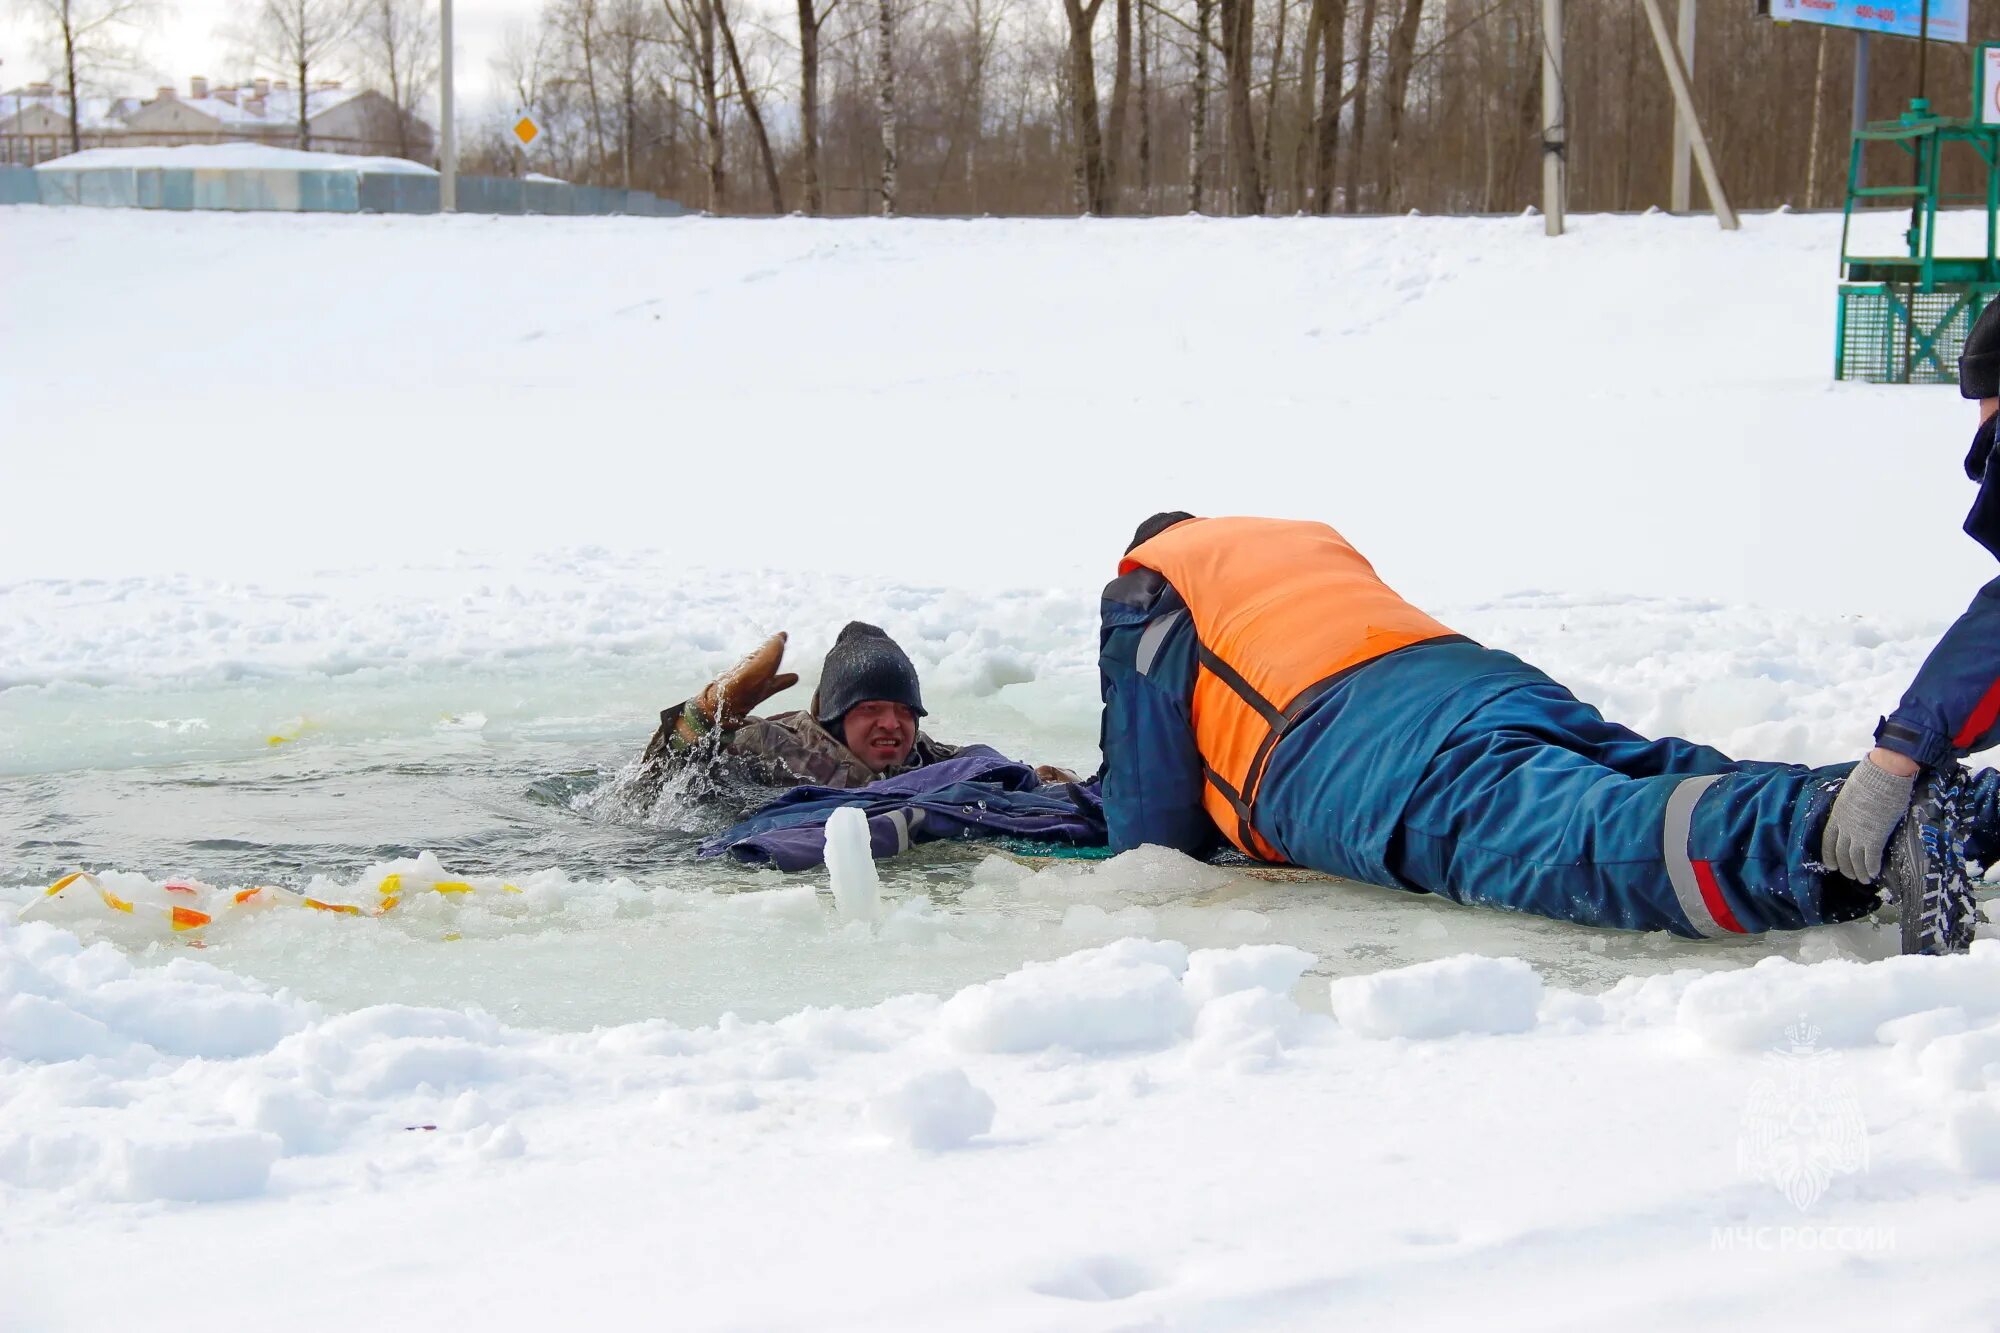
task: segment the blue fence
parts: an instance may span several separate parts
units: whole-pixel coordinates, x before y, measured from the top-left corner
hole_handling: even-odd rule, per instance
[[[76,170],[0,167],[0,203],[187,210],[342,212],[422,214],[439,212],[439,178],[433,175],[304,170],[147,168]],[[682,216],[688,211],[680,205],[647,192],[571,185],[561,182],[463,176],[458,179],[457,212],[486,214]]]

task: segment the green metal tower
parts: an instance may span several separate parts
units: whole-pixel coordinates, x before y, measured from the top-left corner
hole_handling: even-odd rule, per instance
[[[1986,56],[1998,43],[1974,51],[1975,115],[1967,120],[1936,116],[1925,98],[1913,99],[1908,110],[1896,121],[1872,123],[1853,134],[1843,227],[1835,379],[1881,383],[1956,384],[1957,360],[1971,324],[2000,290],[2000,234],[2000,88],[1990,87],[1997,61]],[[1905,254],[1886,256],[1854,253],[1852,236],[1856,207],[1894,200],[1910,202]],[[1956,205],[1985,207],[1984,256],[1940,256],[1936,251],[1939,208]],[[1911,163],[1910,184],[1859,186],[1864,151],[1869,143],[1893,143]],[[1984,192],[1948,196],[1940,188],[1947,154],[1973,154],[1983,168]]]

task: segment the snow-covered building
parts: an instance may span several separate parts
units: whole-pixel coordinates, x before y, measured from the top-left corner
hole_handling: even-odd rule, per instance
[[[195,77],[183,97],[172,87],[161,87],[152,99],[82,99],[86,125],[82,147],[158,147],[245,142],[363,156],[400,156],[423,162],[433,154],[432,128],[415,117],[404,117],[390,100],[374,90],[342,88],[337,81],[320,81],[304,97],[307,146],[300,143],[300,94],[282,80],[257,79],[245,85],[211,87],[205,78]],[[0,162],[32,165],[70,152],[67,98],[45,83],[0,95]]]
[[[0,164],[30,165],[70,152],[70,98],[46,83],[38,83],[0,94]],[[142,105],[137,98],[84,97],[79,100],[78,130],[83,148],[102,147],[122,142],[126,117]]]

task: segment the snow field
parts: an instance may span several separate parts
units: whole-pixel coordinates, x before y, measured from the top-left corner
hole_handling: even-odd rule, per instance
[[[1395,587],[1463,632],[1536,662],[1627,725],[1806,763],[1849,759],[1990,566],[1958,532],[1969,412],[1948,392],[1828,385],[1836,219],[1585,218],[1556,246],[1529,220],[756,224],[604,219],[331,219],[0,209],[0,284],[27,317],[0,326],[0,391],[24,448],[1,457],[0,602],[0,846],[25,865],[0,882],[0,1319],[34,1330],[402,1325],[963,1328],[1454,1326],[1990,1327],[2000,1146],[2000,942],[1958,959],[1900,959],[1869,924],[1712,945],[1584,931],[1357,886],[1265,885],[1160,854],[1044,869],[943,857],[883,867],[873,904],[851,876],[584,869],[530,821],[504,857],[458,862],[535,777],[636,751],[657,712],[780,627],[805,677],[849,617],[888,627],[922,669],[935,734],[1086,769],[1095,760],[1094,597],[1137,519],[1169,506],[1324,518],[1348,533]],[[211,841],[317,862],[321,838],[355,873],[172,886]],[[468,797],[417,801],[383,774],[407,766]],[[134,908],[44,889],[74,869]],[[228,1274],[184,1295],[191,1257],[230,1256]],[[465,851],[395,857],[412,824]],[[107,329],[136,347],[105,392]]]
[[[360,1302],[430,1302],[457,1291],[522,1327],[564,1306],[603,1313],[654,1288],[687,1326],[946,1319],[981,1327],[1096,1327],[1158,1317],[1289,1326],[1334,1302],[1365,1311],[1416,1298],[1445,1313],[1552,1279],[1565,1266],[1564,1320],[1610,1316],[1664,1328],[1762,1282],[1772,1309],[1831,1310],[1842,1293],[1869,1292],[1874,1313],[1927,1289],[1931,1327],[1955,1327],[1981,1307],[1977,1283],[1924,1288],[1905,1246],[1931,1259],[1958,1253],[1983,1225],[1966,1189],[2000,1171],[2000,947],[1982,941],[1969,957],[1806,967],[1775,959],[1741,972],[1633,978],[1596,997],[1546,986],[1526,965],[1470,956],[1334,983],[1334,1018],[1302,1010],[1290,995],[1312,956],[1284,945],[1193,951],[1167,941],[1121,940],[938,997],[911,994],[863,1009],[810,1008],[778,1021],[679,1026],[655,1020],[563,1035],[522,1032],[479,1013],[386,1005],[339,1015],[191,959],[150,967],[44,924],[0,925],[0,1084],[9,1090],[0,1172],[20,1309],[48,1316],[36,1329],[89,1326],[59,1295],[90,1263],[57,1224],[84,1215],[116,1222],[133,1241],[99,1282],[108,1295],[143,1289],[180,1250],[150,1243],[170,1230],[195,1245],[219,1223],[182,1205],[236,1200],[233,1222],[279,1243],[259,1258],[261,1277],[208,1289],[200,1306],[162,1311],[158,1328],[210,1326],[259,1308],[269,1283],[296,1287],[299,1326],[332,1328]],[[1867,1171],[1835,1177],[1809,1215],[1738,1172],[1733,1143],[1760,1057],[1792,1039],[1805,1011],[1822,1057],[1843,1061],[1863,1100],[1873,1152]],[[349,1245],[387,1203],[420,1231],[452,1216],[456,1235],[498,1189],[518,1200],[590,1197],[551,1262],[587,1235],[596,1282],[525,1287],[492,1261],[359,1269]],[[1893,1227],[1895,1252],[1714,1259],[1710,1228],[1836,1227],[1860,1217]],[[1620,1283],[1664,1248],[1717,1266],[1708,1289],[1640,1293]],[[1421,1107],[1435,1097],[1468,1104],[1487,1130],[1442,1141],[1425,1135]],[[1584,1225],[1594,1234],[1592,1267],[1577,1271],[1546,1228]],[[1207,1145],[1168,1176],[1135,1169],[1182,1142]],[[845,1263],[879,1268],[886,1245],[896,1265],[865,1284],[833,1277]],[[804,1188],[806,1231],[774,1223]],[[1087,1192],[1063,1185],[1064,1173],[1095,1157]],[[915,1209],[935,1209],[942,1225],[911,1230]],[[789,1282],[744,1281],[787,1265]]]

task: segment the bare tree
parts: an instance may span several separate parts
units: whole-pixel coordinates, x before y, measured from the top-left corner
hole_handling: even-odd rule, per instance
[[[1254,21],[1254,0],[1220,0],[1220,6],[1229,128],[1229,151],[1232,167],[1232,211],[1262,214],[1264,206],[1264,193],[1259,164],[1251,97]]]
[[[1148,213],[1154,208],[1152,147],[1153,139],[1153,91],[1151,78],[1153,26],[1149,21],[1150,0],[1140,0],[1137,11],[1138,113],[1137,163],[1141,210]]]
[[[1417,36],[1424,10],[1424,0],[1403,0],[1402,10],[1390,38],[1385,94],[1388,135],[1382,192],[1383,211],[1394,211],[1396,207],[1398,152],[1404,114],[1404,105],[1415,57]]]
[[[886,217],[895,215],[897,190],[897,133],[895,95],[896,91],[894,57],[895,37],[892,0],[877,0],[877,57],[876,92],[881,144],[881,214]]]
[[[568,67],[561,77],[580,85],[584,94],[591,154],[590,169],[595,172],[606,159],[603,110],[599,84],[600,40],[600,17],[599,0],[556,0],[551,9],[559,49]]]
[[[817,217],[823,208],[820,116],[820,30],[840,0],[830,0],[822,7],[814,0],[796,0],[799,37],[801,94],[802,176],[805,211]]]
[[[1094,28],[1103,0],[1062,0],[1069,31],[1068,67],[1066,72],[1070,83],[1070,105],[1077,147],[1077,169],[1083,206],[1090,214],[1102,214],[1106,211],[1105,174],[1094,62]]]
[[[676,35],[688,76],[699,99],[697,113],[704,133],[707,211],[722,212],[726,185],[724,129],[722,115],[722,82],[717,62],[716,37],[716,0],[665,0],[665,12]]]
[[[1320,25],[1325,49],[1319,111],[1315,128],[1314,202],[1316,212],[1322,215],[1332,214],[1335,195],[1335,174],[1341,110],[1348,94],[1344,94],[1347,0],[1315,0],[1315,6],[1321,13]]]
[[[1204,207],[1207,166],[1211,76],[1210,72],[1211,28],[1216,0],[1196,0],[1197,21],[1195,31],[1189,162],[1189,211],[1200,213]]]
[[[640,133],[640,107],[655,79],[654,62],[666,39],[660,16],[647,0],[610,0],[602,12],[597,32],[596,50],[607,68],[605,82],[614,98],[620,187],[631,190],[634,184],[634,161]]]
[[[1273,41],[1269,80],[1264,107],[1260,170],[1267,196],[1275,196],[1278,188],[1272,169],[1277,126],[1276,118],[1281,99],[1279,92],[1282,82],[1289,0],[1276,0],[1276,23]]]
[[[315,70],[322,75],[345,49],[359,15],[353,0],[260,0],[253,21],[253,39],[258,61],[295,78],[295,98],[298,148],[311,149],[310,98]]]
[[[1132,0],[1114,0],[1114,74],[1105,147],[1104,187],[1104,210],[1111,213],[1118,210],[1130,100],[1132,69]]]
[[[439,69],[437,10],[430,0],[361,0],[355,27],[355,56],[366,78],[375,83],[394,106],[397,155],[408,159],[416,155],[415,133],[419,107],[435,83]]]
[[[67,99],[70,151],[81,151],[81,99],[84,91],[98,81],[131,70],[136,63],[134,43],[140,30],[152,21],[156,13],[150,0],[27,0],[28,17],[40,30],[41,42],[60,70],[59,78]]]
[[[770,140],[758,102],[756,91],[747,77],[728,12],[727,0],[715,0],[715,12],[718,30],[723,42],[738,95],[753,133],[764,174],[773,214],[784,214],[782,189]]]

